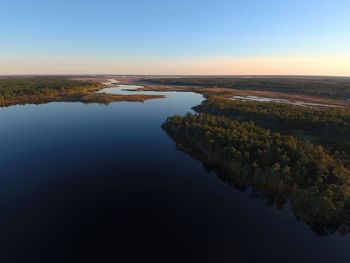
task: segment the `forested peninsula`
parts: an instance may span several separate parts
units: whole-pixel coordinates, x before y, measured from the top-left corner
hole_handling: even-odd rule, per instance
[[[168,134],[174,139],[180,149],[189,153],[215,169],[222,179],[242,190],[248,188],[258,197],[266,200],[270,205],[274,204],[281,208],[286,204],[290,203],[297,217],[308,224],[318,235],[326,235],[333,232],[348,233],[350,229],[350,195],[349,136],[350,110],[344,109],[305,107],[274,103],[238,101],[210,95],[202,104],[194,108],[198,114],[188,114],[182,117],[178,116],[169,117],[163,125]]]

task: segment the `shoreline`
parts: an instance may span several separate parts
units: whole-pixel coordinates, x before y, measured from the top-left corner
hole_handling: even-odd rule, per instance
[[[218,96],[223,97],[229,99],[235,99],[235,97],[242,97],[242,100],[245,100],[244,97],[254,97],[259,98],[259,97],[267,99],[265,102],[268,103],[278,103],[275,101],[289,101],[291,105],[293,102],[297,105],[301,107],[305,106],[319,108],[350,108],[350,100],[330,98],[324,98],[326,97],[308,95],[294,94],[286,92],[267,91],[249,90],[234,89],[222,88],[209,88],[197,86],[173,86],[149,84],[144,84],[140,83],[144,87],[137,90],[142,91],[149,91],[170,92],[174,91],[181,92],[193,92],[201,94],[205,96]]]
[[[36,105],[54,102],[79,102],[88,104],[92,103],[109,104],[115,102],[144,102],[147,100],[165,98],[163,95],[143,95],[145,94],[122,95],[102,93],[96,93],[110,86],[120,81],[113,79],[107,79],[107,83],[105,78],[97,81],[79,80],[75,80],[73,77],[67,80],[77,81],[81,81],[92,84],[87,87],[78,86],[70,88],[65,91],[61,91],[57,89],[52,88],[40,93],[36,94],[34,92],[40,89],[40,85],[38,83],[38,88],[32,88],[34,93],[23,93],[20,89],[18,93],[22,95],[13,95],[0,97],[0,107],[6,107],[18,105],[25,105],[29,104]]]

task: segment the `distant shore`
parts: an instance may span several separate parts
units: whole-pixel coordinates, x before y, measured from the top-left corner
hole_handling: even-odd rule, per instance
[[[0,78],[0,107],[5,107],[15,105],[36,104],[40,104],[52,102],[71,102],[94,103],[108,104],[114,102],[126,101],[131,102],[143,102],[147,100],[154,99],[164,98],[164,96],[158,95],[145,95],[141,94],[131,95],[121,95],[101,93],[95,93],[98,91],[106,88],[106,84],[108,85],[117,82],[116,80],[111,81],[105,78],[91,79],[60,77],[52,77],[46,76],[44,77],[22,77],[18,78],[14,77],[4,78]]]

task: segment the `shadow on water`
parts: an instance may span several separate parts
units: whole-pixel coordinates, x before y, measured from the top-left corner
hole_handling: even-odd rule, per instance
[[[237,190],[244,193],[249,193],[250,198],[262,200],[268,208],[276,208],[280,210],[287,206],[288,208],[292,210],[297,220],[308,225],[313,232],[318,236],[326,237],[330,235],[339,234],[344,236],[349,234],[350,230],[350,217],[340,214],[328,219],[321,219],[317,216],[311,216],[300,207],[293,205],[293,198],[287,189],[281,187],[275,176],[262,175],[258,176],[247,173],[245,169],[241,168],[242,169],[237,168],[237,172],[235,173],[225,171],[209,159],[197,148],[193,146],[193,142],[180,136],[168,131],[164,128],[168,134],[176,143],[176,147],[178,150],[183,152],[202,162],[203,168],[209,173],[214,173],[219,179],[233,187]],[[305,202],[309,202],[309,200],[305,198]]]

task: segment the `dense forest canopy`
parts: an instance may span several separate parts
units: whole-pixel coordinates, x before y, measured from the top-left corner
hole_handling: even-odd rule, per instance
[[[96,83],[85,81],[73,80],[67,77],[15,77],[11,78],[0,78],[0,97],[4,99],[12,97],[34,95],[48,95],[60,93],[65,92],[76,92],[88,89],[96,88]]]
[[[240,189],[250,187],[257,197],[265,199],[270,204],[275,204],[279,207],[283,207],[287,202],[291,203],[293,210],[297,217],[311,226],[317,234],[324,235],[335,232],[346,233],[350,232],[350,110],[345,108],[307,107],[269,102],[243,101],[216,95],[207,95],[207,99],[194,108],[196,114],[188,114],[184,117],[176,116],[168,118],[163,127],[176,142],[179,148],[191,154],[214,167],[221,178]]]
[[[327,78],[325,77],[251,77],[247,78],[243,77],[184,77],[172,78],[165,78],[143,79],[144,82],[148,83],[166,85],[195,86],[201,86],[213,88],[217,87],[222,88],[228,88],[243,89],[267,91],[274,91],[296,93],[312,95],[350,99],[350,78],[332,77]]]
[[[195,107],[196,112],[224,116],[235,120],[248,121],[253,121],[261,126],[281,133],[293,135],[302,139],[306,138],[316,143],[321,144],[330,150],[338,156],[344,161],[350,164],[350,110],[343,108],[307,107],[302,107],[294,105],[261,102],[247,101],[231,100],[220,97],[211,96],[200,105]]]
[[[236,119],[253,120],[265,125],[274,126],[284,130],[296,129],[305,130],[320,134],[326,134],[330,136],[335,135],[345,137],[350,139],[350,110],[345,108],[305,107],[294,105],[250,101],[230,100],[213,96],[208,98],[205,102],[194,108],[198,111],[213,114],[224,115]]]
[[[297,216],[312,226],[322,226],[322,231],[333,229],[348,232],[350,201],[350,170],[338,159],[333,157],[324,147],[287,135],[283,135],[260,127],[253,122],[243,122],[220,116],[203,114],[197,115],[188,114],[184,117],[176,116],[168,118],[163,127],[174,140],[185,149],[193,153],[199,153],[202,159],[216,165],[227,173],[226,180],[233,181],[233,185],[238,183],[250,187],[271,197],[281,204],[290,201]]]

